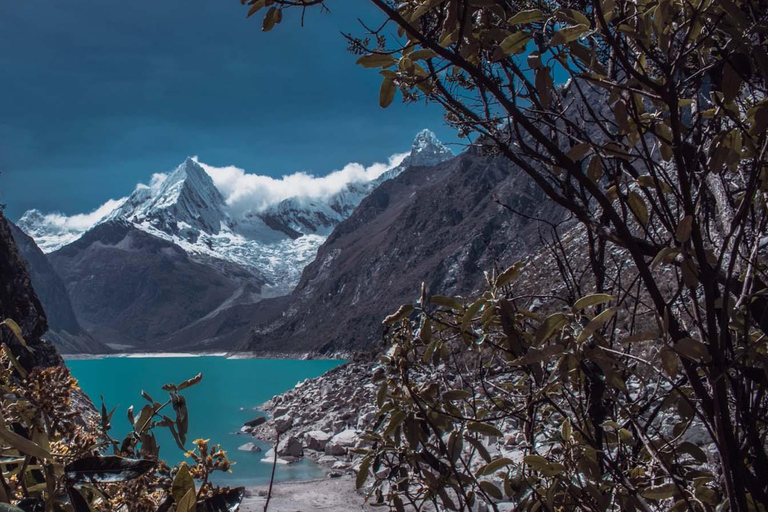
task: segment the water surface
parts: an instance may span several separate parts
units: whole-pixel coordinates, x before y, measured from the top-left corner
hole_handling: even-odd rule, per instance
[[[227,359],[223,357],[159,357],[139,358],[112,357],[92,360],[71,360],[67,363],[83,389],[99,407],[99,396],[103,395],[108,408],[118,406],[112,421],[112,437],[124,436],[130,430],[126,412],[132,404],[136,413],[147,403],[140,395],[143,389],[156,401],[164,402],[169,395],[160,388],[168,382],[178,383],[202,372],[202,382],[184,391],[189,411],[188,449],[192,447],[191,441],[197,438],[211,439],[211,443],[220,443],[236,463],[231,474],[219,474],[215,480],[228,485],[258,485],[268,482],[272,465],[260,462],[270,445],[257,442],[249,436],[235,434],[244,422],[261,415],[255,408],[275,395],[293,388],[299,381],[318,376],[343,362],[336,360],[291,360]],[[276,481],[301,480],[321,477],[324,472],[311,461],[303,460],[297,463],[277,468]],[[173,464],[185,457],[166,429],[157,428],[158,442],[161,447],[160,456]],[[238,452],[237,447],[251,441],[262,447],[263,453]],[[175,417],[169,405],[167,415]]]

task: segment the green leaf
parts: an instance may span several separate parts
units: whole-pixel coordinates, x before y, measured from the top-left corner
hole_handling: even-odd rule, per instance
[[[483,466],[477,471],[479,476],[491,475],[493,474],[503,467],[509,466],[515,464],[512,460],[508,458],[502,458],[494,460],[490,463]]]
[[[549,465],[549,461],[545,458],[541,456],[537,455],[528,455],[523,458],[523,462],[535,470],[540,470],[545,468]]]
[[[186,400],[184,396],[176,393],[171,393],[171,399],[173,408],[176,414],[176,426],[178,431],[178,435],[182,445],[186,444],[186,436],[188,429],[188,410],[186,404]]]
[[[510,55],[519,53],[524,50],[531,37],[526,32],[516,32],[506,37],[500,44],[500,48],[505,55]]]
[[[389,78],[385,78],[382,83],[379,96],[379,101],[381,108],[387,108],[391,104],[395,97],[396,87],[393,79]]]
[[[551,41],[551,46],[557,46],[566,44],[579,38],[583,34],[589,30],[588,26],[581,24],[563,28],[556,32]]]
[[[573,307],[574,312],[578,312],[588,307],[601,304],[609,302],[613,297],[608,294],[597,293],[599,294],[594,294],[588,295],[577,300]]]
[[[637,220],[643,227],[647,227],[649,218],[648,210],[644,200],[636,191],[630,191],[628,194],[628,204],[630,209]]]
[[[601,328],[613,317],[616,312],[616,308],[608,308],[592,319],[582,331],[579,335],[577,339],[580,342],[585,340],[596,331]]]
[[[180,391],[184,389],[188,388],[200,382],[201,381],[203,376],[202,373],[198,373],[197,375],[183,382],[177,386],[177,390]]]
[[[689,338],[684,338],[678,341],[674,344],[674,350],[679,354],[689,359],[696,360],[696,361],[709,359],[708,349],[705,344],[692,338],[688,337]]]
[[[278,9],[279,8],[273,6],[269,10],[265,16],[263,22],[262,26],[262,30],[265,32],[271,31],[277,23],[281,22],[282,16],[282,10]]]
[[[566,156],[575,162],[577,162],[589,153],[591,146],[585,143],[581,143],[573,146],[568,152]]]
[[[505,286],[514,280],[519,275],[521,266],[521,262],[516,262],[515,264],[508,268],[498,275],[495,281],[495,287],[498,288]]]
[[[674,497],[677,491],[677,487],[672,483],[659,486],[651,487],[643,491],[642,494],[643,497],[654,500],[659,500],[666,499]]]
[[[436,305],[458,311],[463,309],[463,306],[460,302],[453,298],[439,295],[434,295],[430,297],[430,302]]]
[[[467,427],[470,431],[490,436],[503,437],[503,433],[497,428],[491,425],[486,423],[482,423],[474,421],[467,422]]]
[[[692,230],[693,217],[689,215],[684,217],[678,224],[676,230],[676,236],[677,240],[681,243],[687,242],[690,237]]]
[[[499,500],[503,499],[503,495],[500,489],[496,485],[489,481],[484,480],[479,483],[480,486],[487,494],[496,499]]]
[[[538,344],[549,339],[553,333],[561,328],[567,323],[568,317],[565,313],[554,313],[545,320],[537,330],[535,338]]]
[[[194,489],[190,489],[181,499],[176,501],[177,505],[176,512],[196,512],[196,495]]]
[[[432,50],[428,49],[420,49],[422,50],[417,50],[409,54],[409,57],[414,61],[421,60],[425,60],[433,58],[437,56]]]
[[[544,14],[540,9],[533,9],[531,10],[526,10],[519,12],[512,17],[507,20],[509,25],[522,25],[542,21],[546,18]]]
[[[388,67],[394,64],[396,61],[394,57],[390,55],[375,54],[365,55],[359,58],[355,63],[366,68],[381,68]]]
[[[570,440],[572,432],[572,427],[570,418],[566,418],[561,425],[561,435],[562,439],[566,441]]]
[[[678,374],[678,362],[677,357],[674,352],[666,347],[661,349],[660,353],[662,364],[664,370],[670,378],[674,379]]]
[[[474,396],[469,391],[463,390],[455,389],[457,390],[449,390],[444,392],[442,396],[444,400],[450,401],[459,400],[465,400]]]
[[[392,324],[397,322],[406,318],[413,312],[415,308],[412,305],[408,304],[406,305],[401,305],[398,310],[394,313],[388,316],[383,320],[382,324]]]
[[[248,12],[247,17],[250,17],[258,11],[265,6],[265,1],[267,0],[258,0],[253,4]]]
[[[188,467],[187,464],[183,463],[176,474],[172,483],[171,494],[176,502],[179,503],[189,491],[195,492],[195,484]]]
[[[369,473],[369,469],[371,461],[369,457],[364,457],[358,470],[355,482],[356,489],[360,489],[364,484],[367,478]]]

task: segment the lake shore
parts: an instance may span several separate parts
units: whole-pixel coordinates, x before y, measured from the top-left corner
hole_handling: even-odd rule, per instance
[[[371,511],[375,509],[364,503],[364,495],[356,491],[354,477],[349,474],[338,478],[329,478],[304,481],[285,482],[275,483],[269,505],[268,512],[296,512],[329,511],[348,512]],[[268,485],[247,487],[248,494],[240,508],[240,512],[262,512],[265,504]]]
[[[295,353],[261,352],[257,353],[247,352],[121,352],[119,353],[97,354],[62,354],[62,358],[66,361],[71,360],[95,360],[107,358],[184,358],[207,357],[220,357],[230,359],[259,359],[292,360],[346,360],[351,358],[355,354],[343,352],[345,353],[322,354],[314,353]]]

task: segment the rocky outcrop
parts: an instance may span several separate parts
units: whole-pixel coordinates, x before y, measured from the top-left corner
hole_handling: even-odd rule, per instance
[[[63,363],[60,356],[51,344],[43,340],[43,335],[49,328],[42,304],[34,291],[29,273],[14,241],[10,224],[0,212],[0,318],[4,319],[9,318],[15,321],[20,327],[28,348],[23,347],[8,328],[0,327],[0,339],[9,346],[26,368],[37,366],[50,366]]]
[[[259,352],[289,349],[301,353],[315,351],[330,353],[373,347],[382,339],[381,320],[400,306],[418,299],[420,283],[426,283],[428,294],[469,295],[485,285],[484,271],[505,268],[540,246],[539,218],[548,221],[562,218],[562,213],[523,172],[502,157],[484,156],[472,151],[433,167],[412,167],[382,184],[367,197],[347,220],[338,225],[320,249],[314,262],[306,268],[283,313],[255,327],[238,349]]]

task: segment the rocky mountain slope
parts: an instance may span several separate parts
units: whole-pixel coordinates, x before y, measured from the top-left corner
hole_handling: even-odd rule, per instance
[[[62,359],[51,344],[43,340],[43,335],[48,329],[48,324],[43,307],[33,288],[27,267],[20,255],[11,232],[11,227],[0,211],[0,318],[14,320],[20,327],[28,349],[23,348],[8,327],[0,327],[0,340],[9,346],[25,367],[30,368],[37,365],[46,366],[59,364]]]
[[[219,308],[235,305],[240,301],[252,302],[259,292],[263,279],[253,271],[222,260],[199,261],[193,258],[177,245],[147,233],[124,221],[110,221],[98,225],[78,240],[48,255],[48,259],[67,287],[78,319],[96,338],[108,341],[113,348],[123,350],[153,350],[159,340]]]
[[[339,225],[319,250],[315,261],[306,268],[284,311],[254,328],[238,348],[251,351],[340,352],[371,346],[381,339],[383,316],[396,310],[398,305],[418,299],[418,283],[425,282],[429,294],[467,294],[480,288],[484,282],[484,271],[497,267],[502,270],[539,246],[538,222],[516,214],[497,204],[497,200],[528,216],[548,220],[560,219],[562,214],[525,175],[502,158],[481,155],[471,151],[439,165],[425,168],[411,167],[395,178],[384,183],[370,194],[347,220]]]
[[[18,249],[19,254],[24,261],[29,273],[32,285],[47,315],[48,327],[45,338],[54,343],[62,353],[96,353],[100,354],[112,352],[110,348],[94,338],[81,326],[75,314],[70,300],[69,293],[63,281],[46,257],[32,239],[12,223],[8,222],[9,228]]]

